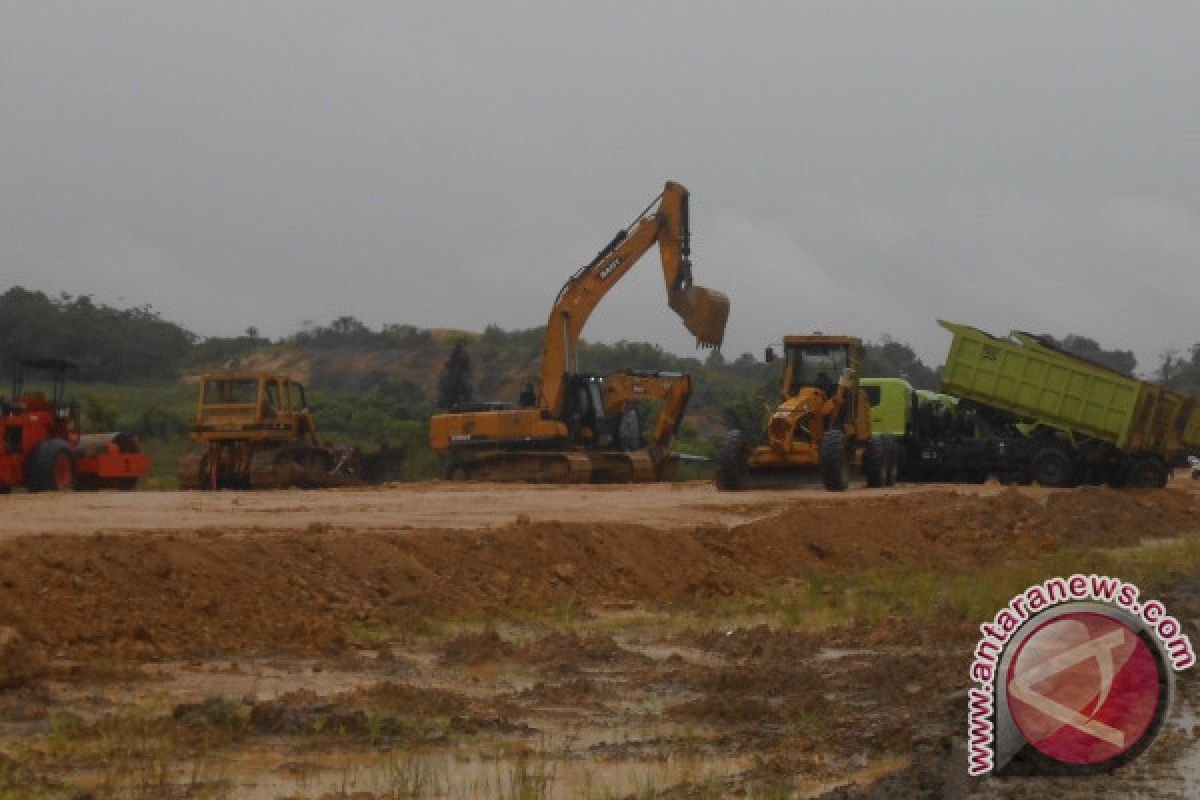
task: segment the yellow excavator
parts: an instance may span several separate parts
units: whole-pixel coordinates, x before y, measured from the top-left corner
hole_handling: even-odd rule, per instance
[[[671,479],[678,458],[668,449],[691,395],[692,381],[686,374],[632,371],[605,376],[583,373],[578,368],[577,345],[586,320],[600,301],[656,242],[659,247],[669,306],[703,347],[720,347],[730,308],[726,295],[693,284],[690,256],[689,192],[679,183],[667,182],[662,193],[627,227],[618,232],[594,259],[570,277],[557,295],[546,326],[539,381],[523,390],[519,407],[510,403],[466,403],[430,419],[431,447],[448,457],[448,478],[455,480],[517,481],[563,483],[638,482]],[[638,407],[653,399],[660,409],[645,442]]]

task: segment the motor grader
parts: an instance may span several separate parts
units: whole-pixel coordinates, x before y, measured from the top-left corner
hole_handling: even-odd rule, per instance
[[[201,375],[196,415],[190,436],[202,449],[185,456],[180,468],[179,484],[182,489],[269,489],[295,487],[310,488],[361,484],[362,456],[355,448],[335,448],[319,442],[315,423],[302,384],[283,374],[260,372],[221,372]]]
[[[592,311],[647,250],[658,243],[667,294],[667,303],[702,346],[720,347],[729,312],[729,302],[725,295],[693,284],[690,256],[689,192],[681,185],[668,180],[662,193],[590,261],[568,278],[555,299],[547,323],[542,350],[540,382],[530,382],[518,404],[502,402],[464,404],[430,419],[430,442],[434,450],[448,457],[448,479],[564,483],[639,482],[671,479],[679,457],[668,449],[691,393],[692,381],[686,374],[629,371],[606,376],[581,371],[577,353],[580,334]],[[652,398],[661,405],[647,441],[643,442],[638,408]]]
[[[898,449],[891,437],[871,434],[871,408],[865,391],[858,384],[863,345],[858,337],[815,335],[787,335],[783,341],[782,381],[778,404],[770,412],[766,428],[766,444],[753,446],[748,435],[740,430],[729,430],[721,442],[715,479],[718,488],[727,490],[794,485],[817,473],[826,489],[841,492],[849,487],[854,472],[860,469],[869,487],[889,486],[896,482]],[[767,348],[767,361],[776,360],[773,348]]]

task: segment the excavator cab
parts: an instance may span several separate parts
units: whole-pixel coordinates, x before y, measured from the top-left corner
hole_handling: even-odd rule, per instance
[[[603,378],[598,375],[568,375],[565,416],[569,435],[572,441],[602,447],[606,447],[612,444],[616,433],[616,420],[606,414],[603,395]]]

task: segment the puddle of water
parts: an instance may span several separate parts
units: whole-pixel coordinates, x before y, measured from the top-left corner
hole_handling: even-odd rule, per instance
[[[488,797],[600,798],[659,790],[686,781],[695,783],[714,782],[753,767],[753,757],[715,757],[707,753],[673,753],[636,760],[610,760],[582,757],[566,752],[523,757],[500,750],[490,753],[474,748],[395,753],[343,753],[325,752],[299,755],[288,761],[279,753],[247,752],[218,762],[180,763],[155,779],[198,796],[235,797],[245,800],[317,800],[324,796],[353,796],[358,793],[384,797],[414,797],[460,800]],[[84,782],[102,786],[106,776],[93,774]]]
[[[1200,797],[1200,747],[1193,747],[1176,761],[1174,765],[1179,774],[1182,784],[1184,797]],[[1193,732],[1200,723],[1200,713],[1186,703],[1182,703],[1177,714],[1170,724],[1188,740],[1194,742]]]
[[[711,668],[718,668],[726,665],[729,661],[721,654],[697,648],[671,644],[644,644],[625,640],[618,638],[616,640],[621,647],[647,656],[656,661],[664,661],[671,656],[678,655],[686,664]]]
[[[878,655],[881,651],[877,650],[857,648],[823,648],[814,655],[814,660],[820,662],[834,661],[852,657],[858,657]]]

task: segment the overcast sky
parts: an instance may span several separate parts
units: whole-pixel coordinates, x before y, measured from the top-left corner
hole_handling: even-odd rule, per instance
[[[1177,2],[702,3],[698,2],[162,3],[0,3],[0,274],[4,283],[153,307],[201,334],[234,334],[253,324],[273,337],[347,313],[368,322],[476,329],[540,326],[561,283],[672,178],[692,190],[693,257],[697,282],[726,292],[733,299],[725,353],[755,352],[787,332],[889,333],[939,363],[950,338],[934,321],[940,316],[1000,333],[1015,329],[1092,335],[1106,345],[1133,348],[1147,369],[1164,347],[1200,341],[1200,4]],[[600,307],[583,335],[593,340],[646,339],[687,354],[694,343],[666,305],[657,253],[650,253]]]

